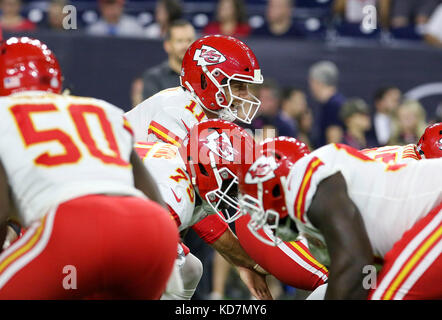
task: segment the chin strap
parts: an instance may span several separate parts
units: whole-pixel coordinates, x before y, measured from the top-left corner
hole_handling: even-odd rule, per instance
[[[237,119],[234,113],[230,110],[226,108],[222,108],[222,109],[218,111],[218,115],[221,120],[225,120],[230,122],[234,122]]]

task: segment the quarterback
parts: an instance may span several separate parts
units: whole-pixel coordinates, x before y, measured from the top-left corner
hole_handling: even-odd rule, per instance
[[[217,118],[230,121],[238,120],[246,123],[250,123],[258,110],[261,102],[249,92],[249,84],[263,84],[263,79],[257,59],[250,48],[241,41],[232,37],[217,35],[209,35],[196,40],[188,49],[183,59],[180,80],[181,86],[164,90],[147,99],[125,114],[132,125],[136,140],[150,142],[161,141],[179,146],[190,130],[195,124],[205,119]]]

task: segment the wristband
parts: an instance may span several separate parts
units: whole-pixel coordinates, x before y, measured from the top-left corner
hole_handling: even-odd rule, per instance
[[[11,220],[10,219],[7,223],[7,225],[11,227],[17,235],[18,236],[20,236],[21,230],[21,226],[17,223]]]

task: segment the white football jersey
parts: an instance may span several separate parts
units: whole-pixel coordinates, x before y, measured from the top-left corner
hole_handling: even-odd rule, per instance
[[[141,192],[134,188],[132,169],[129,161],[133,145],[133,138],[128,122],[124,119],[122,110],[104,101],[90,98],[67,96],[35,91],[28,91],[0,98],[0,159],[6,171],[20,217],[25,226],[41,218],[53,207],[62,202],[88,194],[110,194],[144,196]]]
[[[415,161],[408,164],[396,164],[390,165],[372,159],[352,148],[345,145],[331,144],[320,148],[296,162],[291,169],[285,185],[285,196],[289,214],[295,221],[301,233],[305,234],[309,242],[309,247],[317,259],[325,265],[329,265],[329,258],[324,239],[320,232],[311,223],[306,215],[316,191],[319,183],[326,178],[338,172],[342,174],[346,182],[348,195],[359,210],[375,255],[382,258],[402,236],[404,232],[412,227],[416,221],[423,217],[442,200],[442,159],[436,159]]]
[[[408,163],[416,161],[421,158],[417,152],[415,143],[402,146],[387,146],[375,148],[361,150],[361,152],[375,160],[381,161],[387,164],[404,163]]]
[[[139,142],[135,144],[135,150],[142,159],[144,164],[156,182],[163,199],[170,209],[171,213],[179,218],[179,232],[191,226],[206,217],[207,213],[202,208],[202,206],[195,206],[196,195],[185,165],[180,155],[176,146],[162,142],[148,143]]]
[[[194,100],[189,92],[180,87],[175,87],[160,92],[147,99],[126,113],[126,117],[131,124],[133,129],[136,141],[153,142],[159,141],[168,143],[179,146],[190,130],[195,124],[207,119],[204,111],[200,105]]]

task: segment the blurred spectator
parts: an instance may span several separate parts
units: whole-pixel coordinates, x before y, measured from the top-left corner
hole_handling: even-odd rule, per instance
[[[218,3],[216,13],[216,21],[210,22],[203,30],[203,34],[220,34],[237,37],[247,37],[250,33],[251,29],[247,22],[247,18],[244,4],[243,0],[219,0]]]
[[[310,150],[314,150],[317,146],[313,143],[314,139],[313,134],[313,129],[314,119],[312,110],[309,108],[307,108],[297,116],[298,130],[298,134],[297,138],[303,142],[308,146]]]
[[[406,101],[401,104],[397,110],[397,116],[393,123],[393,131],[392,136],[388,144],[391,145],[397,145],[416,144],[419,139],[424,132],[427,125],[426,120],[426,114],[425,110],[421,104],[417,101]]]
[[[15,32],[33,31],[36,29],[36,25],[29,20],[25,19],[20,13],[22,9],[22,4],[21,0],[0,0],[0,9],[2,13],[0,20],[0,26],[4,31]]]
[[[145,34],[148,38],[157,39],[162,39],[166,36],[169,26],[176,20],[181,19],[182,15],[182,6],[180,0],[158,0],[156,4],[155,11],[155,22],[151,24],[145,28]]]
[[[280,108],[281,98],[280,90],[276,83],[272,80],[266,80],[263,85],[260,86],[258,90],[258,97],[261,102],[261,108],[260,106],[259,114],[252,123],[253,129],[266,129],[266,131],[275,127],[277,131],[276,135],[295,137],[296,133],[295,121],[283,113]]]
[[[296,119],[299,114],[303,112],[307,109],[307,102],[305,93],[300,89],[296,88],[292,88],[285,91],[283,95],[282,102],[282,109],[283,113],[292,118]]]
[[[389,25],[389,18],[390,0],[335,0],[333,4],[333,10],[334,18],[338,25],[338,29],[341,34],[352,36],[368,36],[376,33],[378,27],[385,29],[387,29]],[[368,6],[372,6],[376,8],[377,14],[377,19],[379,19],[376,29],[364,29],[362,23],[367,13],[363,10]]]
[[[131,103],[131,107],[134,107],[141,103],[144,99],[143,98],[143,86],[144,88],[143,82],[143,78],[139,77],[132,81],[130,95]]]
[[[295,88],[291,88],[293,89],[286,90],[283,95],[282,102],[282,115],[289,119],[294,120],[295,128],[295,138],[298,132],[297,126],[298,127],[297,119],[299,114],[303,113],[307,108],[307,103],[305,94],[302,90]]]
[[[438,0],[392,0],[391,15],[391,28],[402,28],[410,26],[410,25],[423,26],[428,22],[429,18],[434,10],[437,6],[440,1]]]
[[[336,16],[338,16],[345,21],[349,23],[361,23],[364,17],[363,8],[369,5],[372,6],[376,6],[376,0],[335,0],[333,4],[333,11]]]
[[[338,143],[342,141],[344,126],[340,117],[340,109],[346,98],[339,92],[338,88],[339,72],[337,67],[332,61],[321,61],[312,65],[309,70],[309,85],[313,98],[320,103],[318,124],[319,126],[319,130],[318,147],[330,143]]]
[[[432,122],[435,123],[442,122],[442,103],[441,101],[438,105],[437,109],[436,107],[435,118]]]
[[[168,59],[159,65],[152,67],[145,71],[142,77],[143,79],[143,100],[162,90],[168,88],[180,86],[179,76],[184,55],[190,45],[195,39],[195,31],[193,26],[185,20],[176,20],[171,25],[166,35],[163,45],[164,49],[168,55]]]
[[[442,2],[436,9],[432,15],[426,26],[424,34],[424,38],[427,43],[434,46],[442,48]]]
[[[374,103],[375,111],[373,116],[372,125],[372,136],[376,138],[380,146],[383,146],[387,144],[391,136],[392,132],[392,118],[401,101],[401,91],[397,87],[391,86],[386,86],[388,87],[383,87],[377,90],[374,97]]]
[[[266,20],[264,24],[260,27],[253,30],[252,34],[259,36],[286,37],[304,37],[303,29],[300,25],[296,24],[293,19],[294,6],[294,0],[268,0],[266,11]]]
[[[91,35],[98,36],[109,36],[132,37],[144,37],[144,31],[141,25],[136,18],[129,15],[124,14],[124,8],[125,0],[98,0],[99,8],[101,16],[99,20],[87,27],[86,32]]]
[[[343,105],[341,109],[340,115],[345,125],[345,130],[342,142],[357,149],[362,149],[376,147],[378,142],[370,138],[367,134],[368,131],[371,127],[370,111],[368,106],[365,101],[359,98],[349,98]]]
[[[61,31],[65,30],[63,26],[63,21],[66,15],[63,11],[63,8],[69,4],[69,0],[51,0],[48,6],[47,14],[46,19],[43,20],[38,26],[39,29],[43,29]]]

